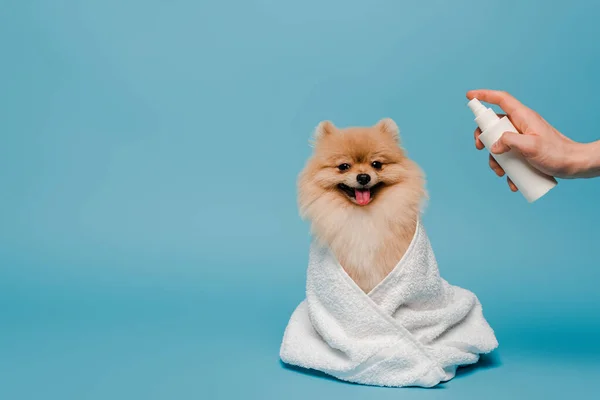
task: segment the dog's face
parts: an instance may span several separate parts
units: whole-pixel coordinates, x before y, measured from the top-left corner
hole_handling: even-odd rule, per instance
[[[385,119],[371,127],[360,127],[339,129],[327,121],[320,123],[315,133],[315,144],[314,154],[301,175],[300,184],[301,207],[303,197],[327,196],[332,198],[337,197],[357,207],[369,207],[389,188],[402,182],[408,171],[406,164],[410,162],[399,145],[398,128],[391,119]]]

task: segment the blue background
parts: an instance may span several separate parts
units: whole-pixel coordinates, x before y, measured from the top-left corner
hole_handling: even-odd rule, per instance
[[[1,91],[0,106],[0,399],[330,398],[557,398],[591,392],[600,374],[600,319],[598,205],[600,180],[565,181],[540,201],[530,205],[487,168],[487,154],[473,149],[474,126],[464,95],[468,89],[482,87],[507,89],[577,141],[599,139],[598,122],[600,7],[598,2],[487,1],[169,1],[147,0],[48,1],[4,0],[0,12]],[[303,298],[309,237],[307,225],[297,217],[295,179],[309,154],[308,137],[319,120],[330,119],[340,126],[372,124],[386,115],[398,122],[406,148],[426,172],[431,199],[424,218],[444,278],[477,293],[502,347],[479,368],[467,369],[456,379],[435,389],[389,389],[357,386],[282,367],[278,359],[280,341],[290,313]]]

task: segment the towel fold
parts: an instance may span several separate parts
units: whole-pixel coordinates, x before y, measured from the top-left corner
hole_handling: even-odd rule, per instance
[[[307,275],[306,298],[294,311],[286,329],[280,351],[282,361],[289,364],[321,371],[344,381],[381,386],[414,386],[431,387],[454,378],[457,367],[477,362],[480,354],[488,353],[498,346],[494,333],[483,316],[481,304],[472,292],[449,284],[440,277],[436,260],[424,228],[418,222],[416,231],[408,250],[390,274],[368,294],[364,293],[346,273],[330,250],[314,242],[311,246]]]

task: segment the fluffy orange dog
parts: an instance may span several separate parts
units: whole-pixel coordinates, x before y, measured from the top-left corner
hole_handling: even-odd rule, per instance
[[[392,271],[406,251],[413,237],[423,201],[425,197],[424,178],[420,169],[406,154],[400,146],[398,127],[392,119],[384,119],[371,127],[336,128],[330,121],[321,122],[315,132],[314,153],[301,173],[298,181],[300,214],[311,222],[311,229],[317,240],[329,246],[344,269],[363,291],[368,293]]]

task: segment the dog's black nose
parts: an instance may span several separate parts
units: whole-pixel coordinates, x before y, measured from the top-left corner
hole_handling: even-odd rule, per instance
[[[362,185],[365,185],[369,183],[371,179],[370,175],[366,174],[358,174],[356,180],[357,178],[358,183]]]

